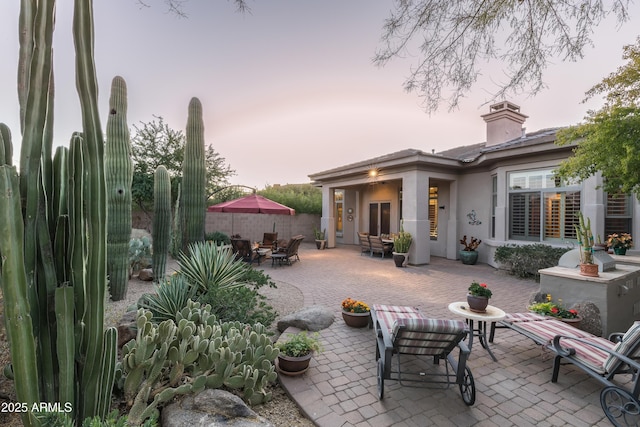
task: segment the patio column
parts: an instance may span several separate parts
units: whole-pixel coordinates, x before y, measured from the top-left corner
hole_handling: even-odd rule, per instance
[[[332,248],[336,246],[334,208],[335,204],[334,197],[334,188],[327,186],[322,186],[322,213],[320,226],[320,230],[326,230],[327,247]]]
[[[409,263],[415,265],[426,264],[430,262],[430,239],[429,235],[430,223],[428,215],[429,176],[427,172],[421,171],[413,171],[403,175],[402,190],[402,201],[403,223],[404,230],[410,232],[413,238],[413,242],[409,254]]]

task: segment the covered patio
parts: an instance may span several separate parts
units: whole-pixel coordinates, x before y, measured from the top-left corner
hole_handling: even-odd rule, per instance
[[[446,389],[406,387],[389,380],[385,384],[385,400],[378,401],[376,383],[375,341],[372,329],[349,328],[341,319],[340,301],[348,297],[371,303],[414,306],[432,318],[456,318],[447,308],[450,302],[464,300],[469,284],[474,280],[487,283],[493,292],[491,303],[507,312],[523,311],[531,293],[537,291],[539,285],[532,281],[519,280],[487,265],[464,266],[458,261],[433,256],[429,265],[396,268],[391,260],[360,256],[358,246],[340,245],[332,251],[317,251],[312,244],[302,244],[301,261],[292,268],[280,269],[265,267],[264,271],[275,280],[296,286],[304,294],[304,306],[323,305],[335,311],[335,323],[320,333],[325,351],[314,357],[309,371],[303,377],[282,377],[282,384],[308,417],[320,426],[470,426],[474,425],[491,426],[611,426],[601,409],[599,397],[602,386],[579,370],[566,366],[557,383],[551,383],[552,359],[532,341],[510,330],[499,330],[491,347],[498,361],[493,361],[481,345],[474,345],[469,362],[478,389],[474,406],[465,406],[456,387]]]

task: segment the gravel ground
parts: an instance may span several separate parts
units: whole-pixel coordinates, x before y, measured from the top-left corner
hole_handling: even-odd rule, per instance
[[[273,398],[270,402],[252,408],[256,413],[269,420],[275,427],[309,427],[314,425],[311,421],[303,416],[293,401],[289,398],[280,385],[276,383],[272,386]],[[129,282],[126,299],[118,302],[108,301],[105,308],[105,326],[115,326],[124,313],[145,293],[153,292],[153,284],[149,282],[143,282],[134,277]],[[289,284],[276,282],[277,289],[268,288],[261,290],[278,313],[279,317],[295,311],[303,306],[303,294],[295,287]],[[16,402],[15,391],[13,383],[0,374],[0,402]],[[0,321],[0,366],[4,367],[10,360],[10,355],[4,323]],[[17,413],[0,413],[0,425],[10,427],[23,425]],[[172,260],[168,265],[167,271],[171,271],[178,266]],[[4,308],[0,293],[0,320]],[[273,339],[277,338],[277,330]],[[274,329],[277,322],[277,318],[274,324]]]

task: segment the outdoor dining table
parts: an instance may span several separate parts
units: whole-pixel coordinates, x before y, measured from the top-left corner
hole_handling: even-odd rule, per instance
[[[490,348],[486,335],[487,331],[487,323],[496,322],[505,318],[506,313],[498,307],[488,305],[484,313],[471,311],[467,302],[454,302],[449,304],[448,309],[455,314],[464,317],[470,329],[468,347],[471,352],[472,348],[473,340],[474,335],[478,338],[482,347],[486,349],[493,361],[497,360]],[[474,327],[474,321],[477,321],[477,328]]]

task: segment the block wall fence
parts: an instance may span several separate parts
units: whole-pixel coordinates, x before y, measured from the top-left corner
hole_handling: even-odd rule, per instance
[[[220,231],[230,236],[236,234],[252,241],[261,241],[264,233],[273,231],[275,226],[275,230],[278,234],[278,239],[288,239],[295,235],[301,234],[305,236],[305,242],[313,242],[314,238],[313,232],[314,226],[320,228],[320,215],[312,214],[297,214],[293,216],[262,214],[254,214],[222,213],[206,212],[205,231],[210,232]],[[144,229],[151,232],[152,224],[152,214],[140,211],[132,212],[133,220],[133,228]]]

